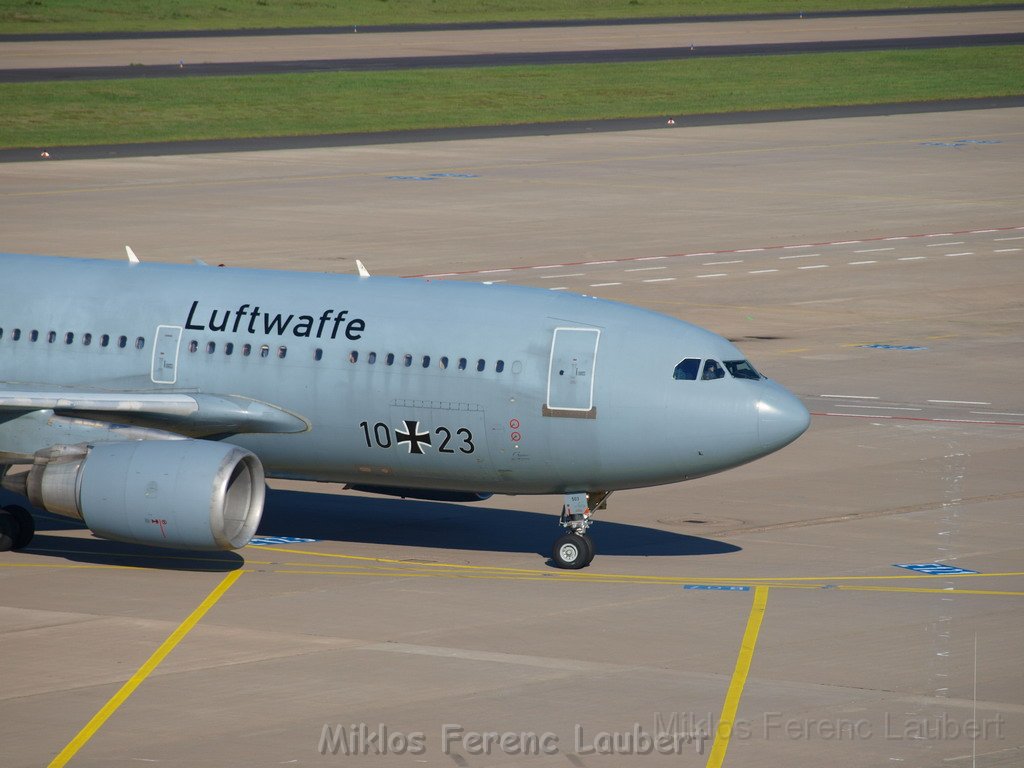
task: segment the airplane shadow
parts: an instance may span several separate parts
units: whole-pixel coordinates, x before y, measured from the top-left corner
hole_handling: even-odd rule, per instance
[[[0,489],[0,506],[15,504],[31,510],[35,524],[36,533],[29,547],[24,550],[24,554],[62,557],[70,561],[90,564],[168,570],[227,572],[239,569],[245,565],[244,557],[235,552],[197,552],[185,550],[163,549],[112,541],[96,537],[83,538],[47,535],[51,532],[88,529],[84,524],[34,508],[22,497]]]
[[[268,490],[266,509],[258,533],[263,536],[288,536],[346,541],[373,544],[476,551],[534,553],[547,556],[554,541],[563,531],[557,524],[557,515],[476,506],[468,504],[324,494],[294,491]],[[662,556],[710,555],[737,552],[741,548],[721,541],[611,521],[609,513],[600,513],[590,532],[598,555]]]
[[[265,509],[257,535],[294,537],[380,545],[490,552],[532,553],[547,558],[554,540],[561,534],[555,513],[547,514],[451,503],[354,496],[268,489]],[[229,571],[244,566],[244,558],[236,552],[195,552],[159,549],[93,538],[75,538],[47,535],[49,531],[80,530],[86,527],[72,520],[33,510],[37,533],[26,553],[59,555],[75,562],[175,570]],[[645,557],[727,554],[740,551],[740,547],[712,539],[611,521],[608,513],[599,513],[598,521],[590,531],[598,555]],[[0,504],[26,503],[13,495],[0,491]]]

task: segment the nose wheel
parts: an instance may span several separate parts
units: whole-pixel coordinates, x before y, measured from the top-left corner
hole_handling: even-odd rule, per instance
[[[35,531],[34,521],[30,513],[22,507],[12,505],[0,508],[0,551],[20,550],[28,546],[33,538]]]
[[[595,554],[593,543],[589,536],[572,533],[568,533],[556,540],[552,552],[552,559],[557,567],[570,570],[580,569],[590,564]]]
[[[585,567],[591,563],[595,554],[594,545],[587,532],[593,521],[593,511],[606,508],[606,501],[611,492],[600,492],[565,494],[559,524],[567,531],[555,541],[552,551],[552,562],[559,568],[573,570]]]

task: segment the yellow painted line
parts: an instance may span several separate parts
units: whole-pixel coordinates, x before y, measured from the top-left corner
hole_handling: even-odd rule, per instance
[[[587,580],[610,579],[673,583],[740,583],[763,582],[814,581],[827,582],[861,580],[894,580],[981,577],[1024,577],[1024,572],[1010,572],[970,574],[907,574],[854,576],[837,576],[759,577],[667,576],[663,577],[627,574],[608,574],[471,565],[466,564],[411,562],[407,560],[333,553],[268,546],[261,546],[257,549],[321,558],[336,559],[428,570],[441,569],[541,575],[555,579],[564,579],[572,576]],[[285,565],[301,565],[289,563]]]
[[[68,763],[124,702],[193,628],[245,571],[237,570],[226,575],[217,586],[179,626],[106,704],[94,716],[50,763],[48,768],[60,768]]]
[[[874,591],[941,594],[950,595],[962,595],[966,594],[979,595],[1014,596],[1024,596],[1024,591],[1008,591],[961,589],[948,589],[901,587],[869,586],[851,586],[839,585],[834,589],[845,591]]]
[[[727,693],[706,768],[721,768],[726,754],[740,700],[753,657],[760,628],[765,612],[769,588],[765,586],[756,586],[754,594],[754,598],[734,670]]]
[[[581,574],[553,577],[539,572],[532,574],[505,574],[457,571],[444,571],[388,570],[355,565],[348,567],[337,567],[329,570],[310,567],[301,569],[286,568],[270,571],[277,574],[298,575],[321,575],[345,577],[380,577],[512,581],[546,582],[551,583],[562,582],[600,584],[619,584],[641,586],[680,586],[685,583],[713,586],[721,586],[724,582],[693,579],[678,582],[667,582],[653,577],[646,581],[635,578],[614,578],[592,579]],[[811,590],[862,591],[901,593],[925,593],[949,595],[979,595],[1024,597],[1024,591],[1012,591],[922,588],[890,586],[871,586],[837,585],[780,582],[769,584],[758,584],[755,589],[767,588]]]

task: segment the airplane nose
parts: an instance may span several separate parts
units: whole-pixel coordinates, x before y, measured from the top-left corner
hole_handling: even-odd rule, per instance
[[[810,423],[810,414],[801,402],[791,393],[777,384],[766,381],[763,393],[757,402],[758,420],[758,433],[761,444],[770,452],[778,450],[792,442],[805,432]]]

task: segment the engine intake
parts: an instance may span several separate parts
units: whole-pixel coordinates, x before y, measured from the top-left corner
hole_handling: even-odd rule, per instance
[[[256,455],[238,446],[211,441],[183,439],[101,443],[79,446],[58,446],[40,454],[27,474],[4,477],[4,487],[26,494],[34,505],[60,515],[82,520],[98,537],[156,546],[204,550],[234,549],[247,545],[261,520],[265,496],[264,471]]]

